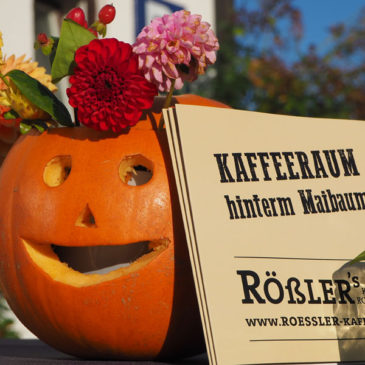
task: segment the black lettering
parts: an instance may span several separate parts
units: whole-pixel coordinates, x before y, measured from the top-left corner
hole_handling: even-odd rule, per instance
[[[291,180],[295,179],[299,179],[300,177],[298,172],[294,173],[292,166],[294,166],[294,163],[289,159],[294,159],[294,155],[293,152],[282,152],[282,154],[284,157],[287,167],[289,174],[289,179]]]
[[[322,152],[324,152],[326,159],[328,168],[332,176],[336,178],[340,176],[340,171],[336,157],[336,151],[334,150],[325,150]]]
[[[334,304],[336,301],[334,297],[333,297],[330,299],[328,295],[329,294],[334,295],[332,287],[332,280],[319,280],[322,286],[322,289],[324,297],[323,304]],[[327,285],[331,286],[328,289]]]
[[[252,177],[251,176],[251,181],[259,181],[259,179],[257,177],[255,169],[257,167],[256,163],[253,162],[253,159],[257,160],[256,159],[256,154],[254,153],[245,153],[245,155],[247,159],[249,166]]]
[[[356,208],[353,200],[352,193],[346,193],[344,194],[347,206],[347,209],[350,210],[356,210]]]
[[[245,304],[254,303],[254,301],[251,297],[251,293],[258,303],[262,304],[266,302],[259,294],[256,289],[260,284],[260,279],[256,272],[248,270],[237,270],[237,274],[241,276],[242,283],[244,296],[244,299],[242,299],[242,303]],[[250,285],[248,282],[248,277],[250,277],[253,281]]]
[[[220,182],[222,183],[231,182],[235,182],[227,166],[227,158],[228,154],[226,153],[222,153],[224,154],[214,154],[214,156],[216,159],[217,164],[221,179]]]
[[[295,215],[292,202],[290,198],[289,197],[285,198],[277,197],[277,201],[279,205],[280,208],[281,216]]]
[[[299,290],[300,284],[300,280],[294,277],[292,277],[287,280],[287,284],[284,289],[287,289],[289,296],[288,304],[301,304],[305,303],[306,299],[304,294]],[[292,283],[294,283],[295,284],[294,289],[295,294],[300,297],[296,299],[295,300],[292,287]]]
[[[341,304],[345,304],[347,303],[346,298],[347,298],[349,304],[354,304],[355,302],[351,297],[349,294],[351,287],[349,283],[345,280],[339,280],[335,280],[334,281],[337,285],[338,293],[340,298],[341,299],[337,302]]]
[[[253,201],[250,199],[242,199],[243,202],[245,207],[246,211],[247,218],[255,218],[257,217],[254,206]]]
[[[275,203],[276,199],[274,198],[269,198],[269,199],[271,206],[273,216],[278,216],[277,211],[276,213]]]
[[[250,181],[250,179],[247,174],[242,158],[242,154],[240,153],[232,153],[232,155],[234,159],[235,168],[236,172],[236,181],[238,182],[242,182],[242,174],[244,178],[244,181]]]
[[[237,195],[236,197],[236,201],[239,208],[240,213],[240,217],[241,219],[245,218],[244,211],[243,212],[242,202],[240,196]],[[227,204],[228,206],[228,201]],[[231,213],[231,208],[230,211]]]
[[[356,176],[360,175],[357,168],[352,152],[353,152],[353,149],[346,149],[347,154],[347,158],[346,159],[345,152],[343,149],[338,149],[340,150],[337,150],[340,155],[340,156],[344,171],[344,176],[348,176],[352,175]]]
[[[308,163],[308,159],[307,155],[303,152],[301,151],[295,152],[296,155],[299,163],[302,175],[302,179],[306,179],[310,178],[311,179],[315,178],[309,167]]]
[[[281,317],[282,322],[282,326],[289,326],[288,319],[287,317]]]
[[[281,159],[281,153],[279,152],[271,152],[270,154],[274,163],[274,167],[276,172],[277,178],[275,179],[280,180],[287,180],[287,176],[286,173],[282,173],[280,170],[281,164],[282,163],[277,160],[280,159]]]
[[[229,197],[228,195],[224,195],[224,197],[226,200],[226,201],[228,208],[231,220],[234,219],[238,219],[239,217],[237,211],[236,205],[234,201],[229,199]]]
[[[358,210],[362,210],[365,209],[365,202],[364,200],[365,192],[355,192],[354,194],[356,199],[357,207],[358,205]]]
[[[329,206],[326,193],[324,192],[326,191],[321,191],[322,197],[326,210],[327,213],[330,213],[331,211],[329,207]]]
[[[319,297],[318,296],[315,300],[312,287],[313,280],[311,279],[306,279],[303,281],[307,284],[309,297],[308,304],[317,304],[321,303],[321,298]]]
[[[338,207],[337,200],[335,195],[331,193],[330,189],[327,189],[326,191],[330,201],[331,205],[332,212],[338,212],[339,208]]]
[[[264,198],[261,200],[263,209],[266,216],[271,217],[272,215],[272,213],[270,209],[269,202],[267,199]]]
[[[272,180],[269,175],[268,170],[269,165],[264,159],[264,158],[269,159],[269,157],[268,153],[260,152],[256,154],[259,156],[257,157],[259,157],[262,168],[264,175],[264,181],[270,181]]]
[[[271,277],[266,280],[264,284],[264,292],[267,299],[270,303],[277,304],[281,303],[284,297],[284,291],[282,286],[279,280],[274,277]],[[269,289],[270,285],[276,287],[278,294],[276,298],[272,295]],[[274,271],[271,275],[275,276],[277,275]],[[265,274],[270,275],[269,271]]]
[[[264,217],[263,216],[261,212],[259,204],[260,200],[261,199],[257,196],[259,195],[253,195],[253,199],[255,203],[256,207],[257,213],[260,217]]]
[[[305,197],[304,190],[298,190],[301,200],[304,211],[303,213],[305,214],[309,214],[318,213],[314,204],[313,198],[311,192],[313,190],[309,189],[306,189],[305,192],[306,192],[306,196]]]
[[[326,171],[321,158],[320,155],[320,151],[316,150],[318,151],[311,151],[313,158],[314,165],[316,173],[316,178],[322,178],[320,177],[327,178],[328,178]],[[322,173],[322,177],[321,175]]]

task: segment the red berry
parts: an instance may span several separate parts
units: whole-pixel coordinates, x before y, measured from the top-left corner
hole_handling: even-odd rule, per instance
[[[42,45],[47,44],[48,42],[48,38],[46,34],[44,33],[39,33],[37,37],[37,39],[41,46]]]
[[[110,4],[109,5],[105,5],[98,13],[99,21],[104,24],[108,24],[112,22],[114,19],[116,12],[116,10],[114,6]]]
[[[66,16],[67,19],[70,19],[74,21],[82,26],[85,26],[85,21],[86,23],[84,11],[81,8],[77,7],[78,8],[73,8]],[[87,27],[87,24],[86,25]]]

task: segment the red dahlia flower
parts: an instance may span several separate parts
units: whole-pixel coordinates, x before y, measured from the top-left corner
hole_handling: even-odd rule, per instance
[[[158,94],[156,87],[144,78],[143,74],[138,69],[137,55],[133,54],[131,45],[112,38],[108,39],[95,39],[87,45],[81,47],[76,51],[75,58],[76,66],[73,74],[70,78],[71,87],[67,89],[70,105],[77,109],[77,116],[80,123],[97,130],[112,130],[118,133],[125,128],[136,124],[141,116],[142,110],[152,107],[154,96]]]

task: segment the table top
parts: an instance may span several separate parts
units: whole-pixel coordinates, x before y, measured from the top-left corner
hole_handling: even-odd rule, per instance
[[[206,354],[201,355],[194,357],[173,362],[145,361],[117,361],[85,360],[79,359],[60,352],[52,348],[39,340],[31,339],[32,340],[8,339],[0,339],[0,364],[13,365],[49,365],[53,364],[58,365],[70,365],[99,365],[103,364],[110,365],[122,364],[129,365],[164,365],[168,364],[179,365],[208,365],[208,360]]]

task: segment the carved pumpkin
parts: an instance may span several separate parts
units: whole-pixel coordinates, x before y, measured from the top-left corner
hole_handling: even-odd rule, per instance
[[[165,132],[156,132],[150,125],[158,123],[160,112],[148,112],[146,118],[125,134],[117,135],[97,132],[87,128],[54,128],[42,134],[22,136],[14,146],[5,160],[0,173],[0,272],[1,288],[12,309],[22,322],[43,341],[60,350],[80,357],[134,359],[188,356],[204,351],[204,342],[184,232],[168,152]],[[181,103],[219,106],[223,104],[195,96],[182,96],[177,99]],[[129,185],[133,169],[147,174],[150,180],[135,186]],[[107,273],[93,273],[98,269],[104,269]]]

